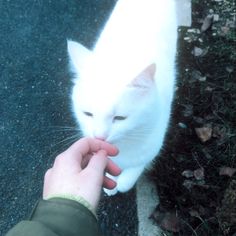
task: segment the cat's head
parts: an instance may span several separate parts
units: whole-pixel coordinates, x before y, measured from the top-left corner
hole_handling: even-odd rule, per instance
[[[116,144],[120,139],[131,135],[132,131],[136,129],[139,129],[146,125],[148,120],[151,119],[154,111],[153,105],[156,101],[156,89],[154,77],[156,68],[155,64],[151,64],[145,68],[133,78],[127,79],[128,82],[121,84],[117,83],[118,79],[116,71],[105,70],[108,65],[99,64],[99,69],[92,63],[90,63],[91,56],[91,52],[86,49],[82,46],[74,42],[68,41],[68,47],[69,55],[74,67],[78,74],[78,78],[76,78],[72,94],[73,109],[76,117],[85,136],[93,137],[105,140]],[[121,72],[117,74],[121,77]]]

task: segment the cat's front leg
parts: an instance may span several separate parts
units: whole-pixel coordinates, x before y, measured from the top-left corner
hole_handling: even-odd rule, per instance
[[[141,165],[143,166],[138,166],[130,168],[128,168],[124,169],[120,175],[118,176],[117,181],[117,185],[116,187],[119,192],[126,192],[130,190],[135,184],[142,172],[144,171],[145,165]]]
[[[118,190],[116,186],[115,188],[110,190],[110,189],[103,188],[104,192],[109,196],[113,196],[113,195],[117,194]],[[115,181],[116,183],[117,181],[117,177],[111,175],[107,173],[106,172],[106,176],[111,179]]]

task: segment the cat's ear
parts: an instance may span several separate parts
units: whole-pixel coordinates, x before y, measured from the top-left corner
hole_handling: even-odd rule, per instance
[[[82,68],[85,62],[91,54],[91,51],[89,50],[81,44],[70,40],[67,40],[67,47],[69,56],[73,66],[78,70]]]
[[[144,69],[139,75],[135,77],[129,86],[135,87],[136,88],[145,89],[145,90],[149,88],[154,85],[155,80],[156,66],[155,62]]]

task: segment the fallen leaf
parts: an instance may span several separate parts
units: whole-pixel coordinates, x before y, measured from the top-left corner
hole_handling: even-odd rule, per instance
[[[203,21],[203,23],[201,27],[201,32],[204,32],[211,28],[211,27],[213,23],[214,15],[212,10],[210,10],[208,15],[207,15]]]
[[[221,167],[219,173],[219,175],[227,176],[232,177],[236,172],[236,168],[226,167]]]
[[[175,211],[173,210],[167,210],[163,207],[160,205],[158,205],[153,213],[151,214],[150,218],[154,220],[162,229],[167,230],[173,232],[179,232],[180,228],[180,220],[176,215]]]
[[[211,139],[212,135],[212,128],[207,126],[199,128],[195,128],[195,131],[199,139],[203,142],[205,142]]]
[[[230,28],[226,26],[222,26],[224,27],[221,27],[221,35],[225,36],[226,35],[230,32]]]
[[[176,213],[171,213],[167,212],[162,220],[161,224],[160,225],[161,228],[165,230],[171,231],[172,232],[176,232],[176,233],[180,231],[180,222],[179,218],[174,214]]]
[[[204,178],[204,169],[202,168],[201,168],[194,170],[194,172],[193,173],[196,180],[203,180]]]

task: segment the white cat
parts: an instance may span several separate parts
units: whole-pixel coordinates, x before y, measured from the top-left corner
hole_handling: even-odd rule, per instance
[[[118,192],[126,192],[132,188],[140,175],[160,151],[168,125],[174,91],[175,79],[175,64],[177,33],[176,9],[174,0],[119,0],[116,5],[99,38],[93,50],[89,50],[80,44],[68,40],[68,50],[76,75],[72,96],[74,114],[85,136],[93,137],[105,140],[117,146],[120,152],[113,160],[122,170],[121,175],[116,178],[117,186],[114,190],[105,190],[108,195],[113,195]]]

